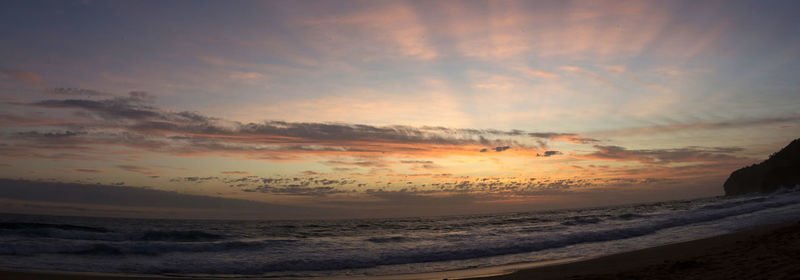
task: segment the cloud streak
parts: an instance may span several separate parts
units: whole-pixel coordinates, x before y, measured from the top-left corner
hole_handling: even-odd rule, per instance
[[[703,130],[730,129],[742,128],[756,126],[778,125],[796,123],[800,123],[800,116],[796,115],[794,116],[764,117],[760,118],[752,118],[740,119],[712,122],[698,122],[657,125],[620,129],[601,131],[590,133],[593,135],[606,136],[627,136],[647,134],[669,133],[673,132]]]
[[[4,70],[0,70],[0,74],[7,77],[11,78],[26,84],[33,85],[38,85],[43,83],[44,79],[38,74],[30,71],[13,69],[6,69]]]
[[[102,92],[88,89],[74,88],[53,88],[44,92],[52,95],[75,96],[82,96],[89,97],[98,96],[105,97],[112,96],[112,93]]]
[[[712,148],[690,147],[670,149],[647,149],[631,150],[618,146],[607,146],[595,145],[596,151],[582,156],[585,159],[624,161],[637,161],[646,164],[659,164],[680,163],[693,162],[691,163],[704,162],[716,162],[732,160],[737,160],[738,158],[730,154],[743,150],[737,147],[722,147]]]
[[[304,196],[316,197],[345,195],[346,196],[374,196],[379,197],[386,194],[398,193],[421,196],[452,195],[468,195],[480,197],[493,197],[500,198],[507,197],[530,196],[558,193],[579,192],[608,185],[651,184],[659,181],[653,178],[622,178],[618,177],[606,178],[597,177],[591,178],[537,178],[524,176],[518,177],[494,177],[444,176],[440,174],[418,174],[420,176],[396,175],[405,179],[384,182],[366,181],[348,178],[332,178],[312,174],[303,176],[289,177],[280,176],[266,177],[259,176],[223,177],[180,177],[171,179],[170,182],[189,182],[195,184],[219,184],[248,193],[261,193],[273,195]]]
[[[597,142],[598,140],[571,133],[529,132],[518,130],[470,129],[422,126],[418,127],[394,125],[382,126],[355,124],[271,121],[245,123],[227,120],[187,111],[176,112],[162,109],[152,105],[156,97],[144,92],[131,92],[126,96],[98,100],[88,99],[52,99],[17,105],[55,110],[73,111],[73,118],[63,119],[62,131],[28,131],[17,136],[43,141],[47,139],[62,138],[77,143],[100,145],[119,145],[177,154],[217,152],[228,153],[244,152],[270,155],[276,158],[284,158],[301,155],[341,154],[348,155],[384,154],[407,155],[440,155],[445,151],[452,154],[476,153],[484,149],[491,149],[497,152],[511,150],[537,152],[543,141],[563,141],[582,144]],[[68,130],[72,127],[81,127],[80,131]]]
[[[158,176],[159,172],[151,168],[147,167],[132,165],[117,165],[116,167],[120,169],[125,171],[137,173],[148,176]]]
[[[558,151],[548,150],[543,153],[539,154],[537,154],[537,157],[549,157],[557,155],[559,155],[563,154],[562,152]]]

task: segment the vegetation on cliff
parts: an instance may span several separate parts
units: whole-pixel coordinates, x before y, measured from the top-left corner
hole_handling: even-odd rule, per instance
[[[724,184],[725,195],[734,195],[757,192],[773,192],[782,187],[794,187],[800,184],[800,138],[795,140],[778,152],[774,153],[765,161],[734,171]]]

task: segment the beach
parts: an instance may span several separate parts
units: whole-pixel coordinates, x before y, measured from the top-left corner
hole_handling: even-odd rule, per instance
[[[496,280],[535,279],[539,280],[554,279],[729,279],[800,279],[800,222],[791,222],[757,228],[719,236],[611,255],[593,259],[558,265],[533,268],[497,276],[468,279]]]
[[[532,268],[501,275],[476,278],[465,278],[474,280],[517,279],[798,279],[800,275],[800,222],[794,221],[691,241],[661,246],[557,265]],[[2,270],[0,274],[0,279],[39,279],[44,280],[97,279],[125,279],[129,280],[148,279],[184,279],[188,277],[148,276],[46,271],[20,271]]]

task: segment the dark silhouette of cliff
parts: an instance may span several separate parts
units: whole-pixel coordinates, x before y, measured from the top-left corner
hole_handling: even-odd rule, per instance
[[[765,161],[734,171],[724,184],[725,195],[734,195],[757,192],[767,193],[775,191],[782,187],[793,187],[800,184],[800,138],[795,140],[778,152],[774,153]]]

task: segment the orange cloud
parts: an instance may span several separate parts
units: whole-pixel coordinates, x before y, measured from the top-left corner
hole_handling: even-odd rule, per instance
[[[45,80],[38,74],[30,71],[22,70],[12,70],[0,70],[0,74],[27,84],[34,85],[42,84]]]
[[[103,173],[106,171],[97,169],[77,168],[79,169],[74,169],[72,170],[76,172],[87,173]]]
[[[312,26],[317,30],[324,30],[324,32],[314,32],[316,36],[339,36],[347,38],[343,40],[329,41],[337,50],[348,51],[344,45],[353,47],[353,41],[365,46],[380,43],[387,45],[389,50],[394,50],[394,55],[400,55],[424,60],[428,60],[438,57],[438,53],[427,41],[428,36],[426,26],[421,23],[417,13],[412,6],[404,2],[385,2],[388,4],[376,9],[368,9],[325,18],[321,18],[305,21],[304,24]],[[370,36],[351,37],[348,33],[342,30],[358,30],[371,34]],[[363,38],[376,38],[378,42],[364,42]],[[393,54],[381,54],[389,58]],[[361,53],[357,55],[369,55],[369,53]],[[371,53],[377,49],[370,49]]]
[[[228,76],[232,79],[239,80],[243,80],[247,81],[263,79],[266,76],[262,74],[257,72],[233,72]]]
[[[152,168],[142,166],[130,165],[117,165],[116,167],[122,170],[137,173],[144,175],[151,176],[155,176],[160,175],[158,171]]]
[[[622,73],[626,72],[626,68],[624,66],[614,65],[612,66],[605,66],[604,69],[609,72],[616,73]]]
[[[523,72],[528,75],[536,77],[545,78],[554,78],[559,76],[558,74],[551,72],[541,70],[529,69],[524,69]]]
[[[478,156],[482,150],[505,151],[523,156],[536,157],[541,151],[543,141],[563,141],[580,144],[586,144],[597,140],[570,133],[541,133],[516,130],[472,129],[458,129],[441,127],[377,126],[355,124],[283,122],[277,121],[254,123],[243,123],[206,116],[195,112],[173,112],[152,106],[152,98],[144,94],[136,93],[129,96],[100,100],[86,99],[46,100],[23,105],[54,110],[76,110],[83,113],[72,117],[76,122],[64,118],[64,128],[73,127],[73,123],[81,123],[85,131],[58,130],[52,131],[31,130],[10,135],[18,141],[15,145],[31,151],[16,154],[22,156],[42,155],[36,149],[57,147],[62,151],[73,150],[85,153],[110,154],[103,147],[119,146],[178,156],[224,155],[243,156],[247,158],[275,161],[294,161],[323,156],[361,156],[378,155],[440,157],[464,155]],[[127,167],[127,171],[142,171]]]
[[[221,174],[230,175],[246,175],[250,174],[249,172],[245,171],[221,171]]]

